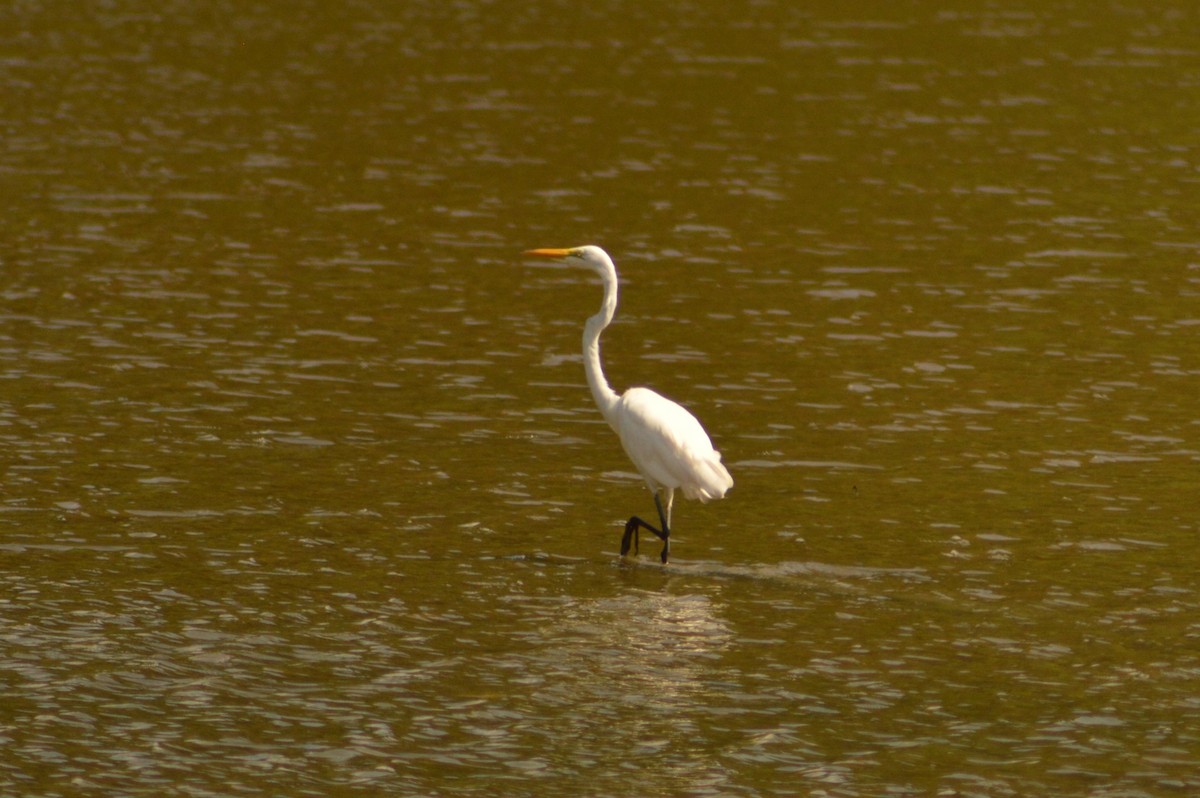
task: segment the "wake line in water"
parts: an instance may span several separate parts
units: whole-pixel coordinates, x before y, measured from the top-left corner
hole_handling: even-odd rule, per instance
[[[706,561],[674,561],[667,566],[657,566],[666,573],[676,573],[683,575],[707,576],[762,580],[802,580],[807,577],[836,580],[866,580],[886,578],[925,582],[930,579],[923,568],[876,568],[861,566],[839,565],[816,562],[783,562],[740,565]]]

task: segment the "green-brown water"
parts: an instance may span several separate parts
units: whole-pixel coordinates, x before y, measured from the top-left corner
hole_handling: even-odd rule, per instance
[[[1200,64],[1188,5],[829,3],[537,3],[21,4],[5,12],[0,54],[0,445],[5,473],[0,508],[0,792],[16,795],[972,795],[1158,796],[1200,789],[1200,628],[1196,620],[1200,287],[1195,96]],[[603,351],[613,385],[648,384],[689,406],[706,425],[737,481],[727,501],[676,506],[672,565],[617,560],[622,521],[653,506],[589,398],[578,354],[580,328],[601,297],[588,274],[524,262],[524,248],[602,244],[622,270],[624,296]]]

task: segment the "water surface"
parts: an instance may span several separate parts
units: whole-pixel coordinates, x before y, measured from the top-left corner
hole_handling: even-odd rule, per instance
[[[610,1],[578,9],[537,2],[515,10],[470,3],[189,5],[87,11],[32,5],[11,16],[2,47],[0,430],[5,490],[0,504],[1,782],[13,794],[825,795],[1176,795],[1200,787],[1195,512],[1200,242],[1191,223],[1198,168],[1188,102],[1200,76],[1182,5],[947,7],[908,3],[652,7]],[[603,244],[623,274],[621,306],[602,350],[613,385],[647,384],[689,406],[706,425],[737,481],[725,502],[677,505],[672,565],[616,557],[623,521],[651,501],[588,397],[578,351],[581,326],[601,297],[588,274],[522,261],[524,248]]]

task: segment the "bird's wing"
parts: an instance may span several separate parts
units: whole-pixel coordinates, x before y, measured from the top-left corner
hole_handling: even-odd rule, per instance
[[[665,487],[682,488],[686,496],[703,500],[722,497],[732,484],[732,480],[698,420],[682,406],[648,389],[634,388],[625,392],[619,403],[618,432],[626,452],[647,480]]]

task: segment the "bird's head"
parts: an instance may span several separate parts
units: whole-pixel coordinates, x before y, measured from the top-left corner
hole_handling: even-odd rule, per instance
[[[524,254],[528,256],[547,258],[587,266],[598,272],[613,269],[612,261],[604,250],[597,246],[591,245],[562,249],[548,248],[528,250]]]

